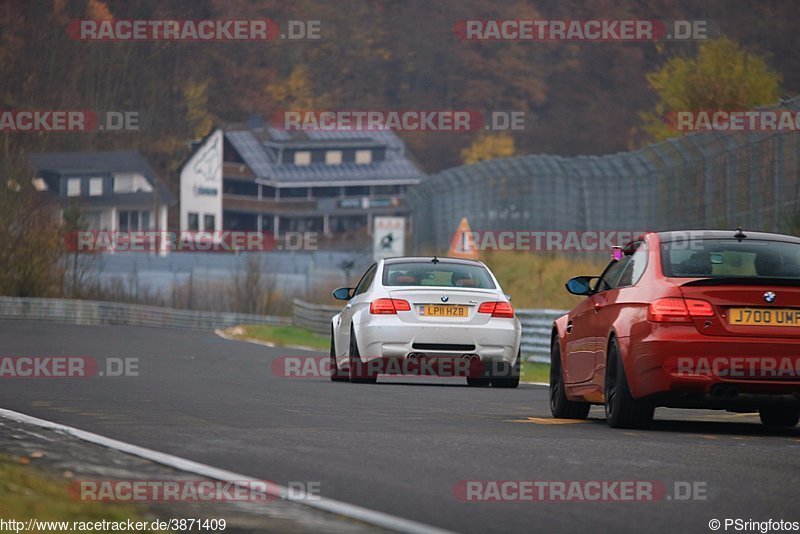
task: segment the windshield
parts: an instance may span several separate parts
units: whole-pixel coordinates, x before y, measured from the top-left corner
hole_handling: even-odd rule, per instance
[[[383,286],[425,286],[448,287],[459,287],[483,289],[495,289],[495,285],[488,271],[485,267],[478,265],[455,263],[408,262],[387,264],[384,268],[383,281]]]
[[[754,277],[793,278],[800,279],[800,244],[780,241],[721,239],[696,239],[687,241],[664,243],[662,247],[662,267],[666,276],[677,277],[700,277],[707,278],[730,277]]]

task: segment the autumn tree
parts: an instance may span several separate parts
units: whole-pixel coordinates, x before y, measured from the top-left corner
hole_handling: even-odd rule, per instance
[[[468,164],[486,160],[515,156],[515,147],[513,137],[509,134],[482,134],[469,146],[461,150],[461,158],[464,164]]]
[[[645,129],[656,141],[680,134],[667,126],[663,120],[664,114],[673,111],[730,110],[744,110],[775,103],[779,96],[781,76],[769,67],[763,58],[748,52],[736,42],[727,38],[719,38],[700,44],[697,55],[693,57],[676,56],[667,61],[662,67],[646,76],[649,85],[658,94],[658,100],[653,111],[642,114]]]
[[[65,248],[63,231],[60,220],[58,207],[44,194],[35,190],[31,183],[32,172],[27,165],[23,154],[19,151],[10,152],[6,149],[0,158],[0,295],[23,297],[47,297],[60,295],[63,277]]]

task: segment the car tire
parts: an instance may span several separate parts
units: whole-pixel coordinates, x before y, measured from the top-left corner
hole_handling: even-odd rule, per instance
[[[493,376],[491,379],[491,385],[495,388],[512,389],[518,387],[520,382],[521,348],[513,366],[504,365],[504,369],[506,372],[499,376]]]
[[[610,342],[607,357],[605,388],[605,405],[606,419],[609,426],[613,428],[646,429],[651,425],[654,414],[654,405],[633,398],[627,380],[619,348],[616,339],[612,338]]]
[[[330,351],[330,379],[334,382],[342,382],[349,381],[349,374],[339,370],[336,359],[334,335],[333,327],[331,328]]]
[[[375,383],[377,380],[377,375],[370,373],[369,365],[362,362],[358,348],[355,333],[351,325],[350,337],[349,364],[349,380],[353,383]]]
[[[771,407],[759,409],[759,414],[762,424],[769,427],[794,427],[800,420],[800,409],[792,407]]]
[[[560,344],[557,338],[554,338],[551,344],[551,359],[549,392],[551,413],[554,418],[571,419],[583,419],[587,418],[591,405],[585,402],[571,401],[566,397],[561,362]]]

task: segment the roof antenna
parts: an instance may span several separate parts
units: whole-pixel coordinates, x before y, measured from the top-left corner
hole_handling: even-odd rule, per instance
[[[743,232],[741,228],[742,227],[737,227],[737,233],[733,236],[739,241],[740,241],[747,238],[747,237]]]
[[[431,261],[434,265],[439,263],[440,260],[434,255]]]

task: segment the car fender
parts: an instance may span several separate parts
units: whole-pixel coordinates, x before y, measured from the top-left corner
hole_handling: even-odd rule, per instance
[[[608,347],[612,338],[616,339],[621,355],[621,361],[626,378],[631,394],[635,398],[641,396],[639,392],[639,386],[638,381],[634,373],[635,366],[631,354],[631,338],[628,336],[618,336],[616,329],[612,329],[607,338],[606,346],[604,350],[605,354],[605,366],[601,372],[597,374],[602,377],[603,383],[603,391],[605,388],[605,370],[607,367]]]
[[[565,359],[566,351],[565,353],[566,341],[565,337],[567,325],[569,318],[569,314],[564,314],[554,320],[552,329],[559,342],[561,361],[563,367]],[[551,345],[552,343],[552,336],[551,338]]]

